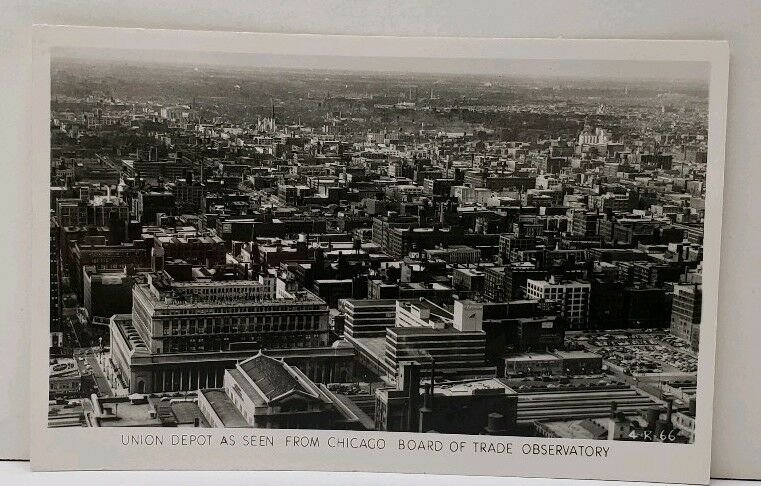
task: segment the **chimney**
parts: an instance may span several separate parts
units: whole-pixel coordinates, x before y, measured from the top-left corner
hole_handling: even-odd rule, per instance
[[[435,385],[435,361],[432,357],[431,363],[430,374],[430,383],[432,387]]]
[[[420,378],[419,369],[419,364],[415,362],[402,363],[400,367],[403,389],[407,396],[407,421],[405,430],[412,432],[418,430],[418,418]]]
[[[647,428],[654,431],[660,416],[660,410],[654,407],[647,410]]]
[[[672,423],[673,405],[673,400],[669,398],[666,402],[666,408],[667,406],[666,415],[666,421],[669,425],[669,427]]]
[[[504,423],[504,416],[497,412],[493,412],[488,415],[488,419],[487,426],[484,431],[488,435],[504,435],[505,430]]]
[[[419,412],[419,427],[418,432],[424,433],[425,432],[429,432],[433,430],[433,426],[432,422],[433,416],[432,404],[433,384],[426,384],[423,405]]]

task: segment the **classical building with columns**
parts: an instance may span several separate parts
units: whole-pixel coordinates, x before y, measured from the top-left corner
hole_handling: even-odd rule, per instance
[[[271,275],[265,275],[256,280],[204,280],[176,281],[164,271],[147,274],[144,282],[136,283],[133,289],[133,313],[114,315],[110,321],[111,366],[131,392],[144,393],[189,390],[221,386],[225,370],[265,349],[268,354],[298,366],[311,380],[327,383],[353,380],[354,371],[354,348],[341,340],[331,345],[329,336],[328,307],[324,301],[310,292],[295,290],[291,284]]]
[[[198,407],[212,427],[236,427],[346,430],[372,430],[373,421],[346,397],[334,394],[323,384],[316,383],[304,374],[299,368],[260,352],[256,355],[237,364],[234,368],[226,370],[222,387],[218,389],[200,389],[198,395]]]

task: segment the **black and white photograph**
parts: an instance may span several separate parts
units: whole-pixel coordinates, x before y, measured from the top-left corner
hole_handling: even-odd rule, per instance
[[[722,189],[708,173],[721,155],[709,157],[715,127],[708,122],[713,63],[707,60],[466,57],[462,56],[287,54],[75,46],[49,49],[49,131],[48,188],[50,241],[47,429],[83,437],[108,428],[121,448],[151,450],[166,445],[206,446],[210,429],[232,429],[252,447],[280,446],[304,452],[381,451],[434,455],[462,438],[475,456],[526,455],[607,460],[615,443],[677,450],[710,439],[712,373],[698,372],[701,352],[712,366],[716,309],[705,323],[704,301],[715,307],[717,284],[711,284],[704,300],[704,281],[717,279],[719,243],[705,259],[707,195]]]

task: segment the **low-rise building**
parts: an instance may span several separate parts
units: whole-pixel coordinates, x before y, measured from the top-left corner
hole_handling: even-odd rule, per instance
[[[316,384],[297,368],[261,353],[239,363],[233,368],[225,371],[222,389],[200,390],[198,396],[199,408],[212,427],[247,427],[273,429],[341,429],[364,430],[368,422],[366,415],[348,400],[343,401],[324,386]]]
[[[49,366],[49,395],[51,399],[78,396],[82,388],[82,377],[76,362],[73,358],[53,358]]]

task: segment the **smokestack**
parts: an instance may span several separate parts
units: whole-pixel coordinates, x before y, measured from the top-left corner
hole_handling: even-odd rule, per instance
[[[417,425],[420,381],[419,366],[418,362],[411,362],[405,366],[404,386],[406,387],[408,407],[407,419],[408,421],[406,430],[412,432],[418,430],[418,423]]]
[[[428,407],[432,410],[433,408],[433,395],[435,383],[435,359],[431,358],[430,377],[430,394]]]
[[[488,419],[487,426],[485,429],[485,433],[488,435],[504,435],[505,430],[504,423],[504,416],[497,412],[493,412],[488,415]]]
[[[418,432],[422,433],[431,431],[433,429],[432,425],[432,404],[433,384],[426,384],[423,405],[419,412],[419,427]]]
[[[647,427],[651,430],[655,430],[656,424],[658,422],[660,415],[660,410],[654,407],[647,410]]]
[[[671,423],[672,425],[673,404],[673,400],[669,398],[666,402],[666,420],[670,427]]]

